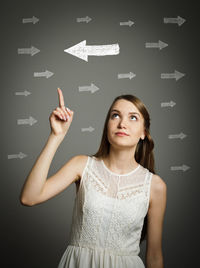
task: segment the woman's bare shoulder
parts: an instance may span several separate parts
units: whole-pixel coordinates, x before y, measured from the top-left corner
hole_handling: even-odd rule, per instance
[[[154,199],[152,198],[158,198],[161,194],[161,196],[165,194],[167,189],[167,186],[165,182],[159,175],[155,174],[152,175],[151,188],[151,195],[150,200]]]
[[[166,186],[166,184],[164,180],[158,175],[157,174],[153,174],[152,177],[152,186],[155,188],[161,188]]]
[[[77,155],[75,156],[76,160],[76,167],[78,172],[78,176],[77,180],[81,180],[80,179],[82,176],[83,171],[85,167],[89,156],[87,155],[79,154],[81,155]]]

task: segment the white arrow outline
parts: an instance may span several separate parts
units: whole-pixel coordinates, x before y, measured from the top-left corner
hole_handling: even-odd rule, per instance
[[[88,56],[102,56],[111,55],[115,55],[119,54],[119,49],[120,49],[118,44],[104,45],[97,45],[87,46],[86,44],[86,40],[85,40],[69,48],[64,50],[64,52],[66,52],[70,54],[88,62]]]

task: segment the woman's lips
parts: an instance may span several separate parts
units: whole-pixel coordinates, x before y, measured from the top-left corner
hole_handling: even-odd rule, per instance
[[[121,136],[130,136],[128,134],[120,132],[117,132],[116,135]]]

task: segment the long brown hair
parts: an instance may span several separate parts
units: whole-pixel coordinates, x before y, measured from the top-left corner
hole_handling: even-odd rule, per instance
[[[95,156],[96,158],[105,157],[109,154],[110,144],[107,137],[107,131],[108,119],[109,121],[111,111],[116,101],[121,100],[119,99],[124,99],[133,103],[138,109],[142,115],[144,119],[144,122],[145,136],[144,140],[140,139],[136,147],[135,156],[135,158],[136,162],[143,166],[143,167],[148,169],[148,170],[154,174],[155,174],[155,167],[153,150],[154,146],[154,142],[150,134],[150,117],[148,112],[145,106],[140,99],[133,95],[132,95],[126,94],[128,95],[121,95],[116,97],[110,107],[105,120],[103,131],[101,142],[98,151],[94,154],[90,156]],[[147,226],[147,214],[144,219],[144,222],[141,236],[140,243],[144,240],[146,240]]]

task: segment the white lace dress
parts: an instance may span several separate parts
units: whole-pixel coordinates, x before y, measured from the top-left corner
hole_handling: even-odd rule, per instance
[[[88,159],[82,175],[79,188],[75,198],[69,243],[58,265],[58,268],[145,268],[144,264],[142,260],[138,255],[140,251],[139,245],[144,219],[148,211],[150,194],[150,189],[152,174],[149,170],[138,164],[136,168],[130,172],[122,175],[117,174],[108,169],[103,160],[99,160],[95,157],[88,156]]]

